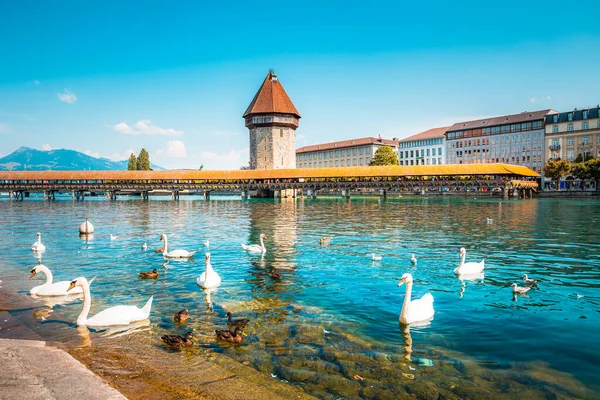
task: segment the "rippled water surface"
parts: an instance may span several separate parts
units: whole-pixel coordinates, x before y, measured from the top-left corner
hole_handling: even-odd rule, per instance
[[[92,314],[110,305],[133,304],[141,306],[153,294],[154,302],[149,325],[136,328],[131,335],[157,358],[166,351],[157,339],[162,334],[195,330],[203,355],[219,352],[322,398],[393,398],[407,394],[424,398],[444,394],[461,398],[504,394],[510,397],[569,395],[593,397],[599,394],[600,351],[597,345],[600,322],[600,238],[600,202],[585,200],[527,200],[402,198],[380,202],[377,198],[344,200],[335,198],[243,201],[232,198],[204,200],[182,197],[182,201],[87,199],[83,202],[28,200],[21,202],[0,201],[0,242],[3,248],[0,279],[26,294],[33,285],[41,284],[43,276],[28,280],[30,268],[38,263],[29,249],[39,231],[47,248],[42,260],[60,281],[82,276],[97,277],[92,286]],[[40,300],[38,308],[12,312],[48,339],[67,342],[80,332],[73,325],[83,305],[77,297],[71,302],[53,305],[53,313]],[[408,271],[414,276],[413,298],[430,291],[435,298],[435,318],[426,326],[400,327],[398,319],[406,286],[397,287],[398,279]],[[239,317],[251,318],[243,345],[231,346],[216,342],[213,329],[225,326],[227,310]],[[209,239],[212,263],[223,282],[212,294],[202,291],[194,281],[204,271],[203,242]],[[467,261],[486,260],[484,279],[459,280],[452,272],[459,263],[458,248],[467,248]],[[170,263],[165,271],[162,258],[157,252],[161,232],[168,235],[170,247],[199,251],[194,260]],[[520,281],[523,273],[542,281],[525,296],[513,297],[509,284]],[[258,243],[259,233],[266,233],[266,256],[243,253],[240,243]],[[76,228],[88,216],[97,231],[90,240],[80,239]],[[173,324],[173,313],[184,306],[192,315],[187,325]],[[161,274],[157,280],[138,280],[138,273],[157,268]],[[111,332],[90,332],[88,339],[110,334],[101,346],[111,346]],[[273,281],[268,274],[274,267],[283,275],[282,281]],[[194,358],[182,356],[178,367],[184,369]],[[320,246],[319,237],[332,236],[330,245]],[[371,252],[383,256],[382,262],[371,262]],[[409,262],[412,253],[419,259],[415,267]],[[141,251],[142,242],[147,242],[149,251]],[[120,236],[111,242],[110,233]]]

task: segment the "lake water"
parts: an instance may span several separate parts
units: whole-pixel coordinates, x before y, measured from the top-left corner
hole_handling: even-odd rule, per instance
[[[43,275],[29,282],[29,271],[38,262],[29,249],[39,231],[47,248],[42,260],[60,281],[82,276],[94,277],[92,315],[109,305],[128,304],[142,306],[151,294],[155,297],[149,324],[129,333],[136,341],[118,342],[121,348],[133,342],[157,359],[167,352],[158,339],[161,334],[195,330],[202,356],[220,353],[322,398],[396,398],[407,395],[424,398],[504,397],[508,398],[599,397],[600,349],[597,345],[600,322],[600,241],[599,236],[600,202],[589,200],[523,200],[431,198],[413,197],[381,201],[377,198],[252,200],[183,198],[177,202],[165,199],[109,201],[91,198],[79,203],[65,199],[52,202],[30,199],[23,202],[0,201],[1,285],[16,287],[25,295],[32,286],[43,283]],[[40,301],[35,309],[12,312],[46,339],[70,343],[78,331],[73,324],[82,308],[81,298],[54,306],[53,313]],[[406,271],[414,276],[413,298],[431,292],[435,299],[435,317],[427,326],[402,327],[398,321],[406,286],[397,287],[398,280]],[[227,311],[251,320],[243,344],[232,346],[215,341],[214,329],[225,326]],[[199,251],[194,260],[169,263],[167,271],[161,267],[162,257],[155,252],[161,233],[167,233],[170,247]],[[452,272],[459,262],[459,247],[467,248],[467,261],[486,260],[484,279],[460,281]],[[212,265],[222,278],[222,285],[210,294],[203,291],[194,282],[204,270],[204,241],[209,239]],[[514,297],[509,284],[521,281],[523,272],[541,282],[525,296]],[[265,256],[243,253],[240,243],[258,243],[259,233],[267,234]],[[87,216],[97,229],[90,240],[79,239],[77,229]],[[192,317],[186,326],[173,324],[172,315],[185,306]],[[108,338],[95,344],[110,347],[121,336],[92,331],[90,338]],[[137,273],[157,268],[161,274],[157,280],[140,280]],[[273,281],[268,274],[273,267],[283,275],[282,281]],[[330,245],[320,246],[319,237],[332,236]],[[186,369],[191,357],[181,357],[179,368]],[[371,252],[384,257],[380,262],[371,262]],[[413,252],[418,260],[416,267],[409,262]],[[142,242],[147,242],[149,251],[141,251]],[[110,233],[120,236],[111,242]]]

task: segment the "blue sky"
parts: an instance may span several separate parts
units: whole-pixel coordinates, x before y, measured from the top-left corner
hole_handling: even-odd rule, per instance
[[[154,163],[170,168],[236,169],[248,162],[248,134],[241,116],[270,68],[274,69],[302,116],[297,134],[297,146],[365,136],[405,137],[427,129],[474,118],[550,108],[561,111],[600,104],[600,43],[599,4],[585,1],[570,5],[551,1],[539,2],[432,2],[404,5],[399,2],[225,2],[216,5],[199,2],[124,2],[120,1],[56,2],[0,0],[0,155],[6,155],[22,145],[37,148],[70,148],[114,159],[125,159],[129,152],[147,148]]]

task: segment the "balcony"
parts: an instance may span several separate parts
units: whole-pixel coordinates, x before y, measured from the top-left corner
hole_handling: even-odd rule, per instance
[[[549,149],[552,151],[556,151],[560,150],[561,146],[557,144],[553,144],[549,146]]]

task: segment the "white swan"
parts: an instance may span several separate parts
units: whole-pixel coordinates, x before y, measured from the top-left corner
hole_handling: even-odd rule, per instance
[[[217,272],[213,270],[210,260],[210,253],[207,252],[205,256],[206,267],[206,271],[200,275],[197,279],[197,285],[201,286],[204,289],[206,289],[218,286],[221,282],[221,279]]]
[[[371,257],[372,261],[380,261],[382,260],[382,256],[375,255],[374,253],[371,253]]]
[[[256,253],[260,252],[264,254],[266,251],[266,247],[265,247],[263,239],[268,237],[264,234],[260,234],[260,245],[252,244],[254,245],[247,245],[242,243],[241,245],[243,249],[244,250],[252,253]]]
[[[168,245],[167,236],[164,234],[162,234],[160,239],[164,241],[164,246],[162,254],[164,258],[170,258],[174,259],[178,258],[183,259],[191,258],[196,252],[197,251],[193,251],[181,250],[181,249],[169,251],[168,249]]]
[[[76,288],[68,293],[67,291],[71,281],[67,281],[53,282],[53,276],[49,268],[42,264],[40,264],[32,268],[30,278],[31,279],[38,273],[43,273],[46,277],[46,283],[35,287],[30,290],[30,295],[45,296],[63,296],[71,294],[80,294],[84,291],[80,288]],[[89,283],[90,285],[93,281],[93,278]]]
[[[210,243],[208,239],[203,243],[205,247],[209,248],[210,247]]]
[[[413,281],[412,275],[406,272],[402,277],[398,284],[400,286],[405,283],[406,285],[406,291],[401,313],[399,319],[401,324],[410,324],[415,322],[428,320],[432,318],[435,312],[433,306],[434,299],[431,293],[427,293],[419,299],[411,301],[411,297]]]
[[[428,320],[432,318],[435,312],[433,307],[434,297],[429,293],[427,293],[417,300],[411,301],[411,297],[413,281],[412,275],[406,272],[402,277],[398,284],[400,286],[405,283],[406,285],[406,291],[401,313],[399,319],[402,324],[410,324],[415,322]]]
[[[471,274],[478,273],[484,270],[485,267],[483,259],[480,263],[472,262],[465,263],[466,251],[463,246],[460,250],[461,261],[458,267],[454,271],[454,273],[460,275],[467,274]]]
[[[38,252],[44,252],[46,248],[44,244],[41,243],[41,233],[38,232],[37,235],[37,240],[31,247],[31,251]]]
[[[414,254],[412,254],[411,259],[411,263],[413,264],[417,264],[417,260]]]
[[[91,305],[91,296],[87,279],[83,277],[79,277],[72,281],[69,286],[68,290],[78,287],[83,289],[84,304],[83,309],[76,321],[77,325],[96,326],[129,325],[132,322],[148,319],[152,305],[153,297],[149,299],[142,309],[135,306],[118,305],[104,310],[89,319],[88,316]]]
[[[111,241],[118,239],[119,235],[117,234],[110,234],[110,237]]]
[[[141,247],[141,250],[146,251],[148,248],[147,244],[148,243],[144,242]]]

